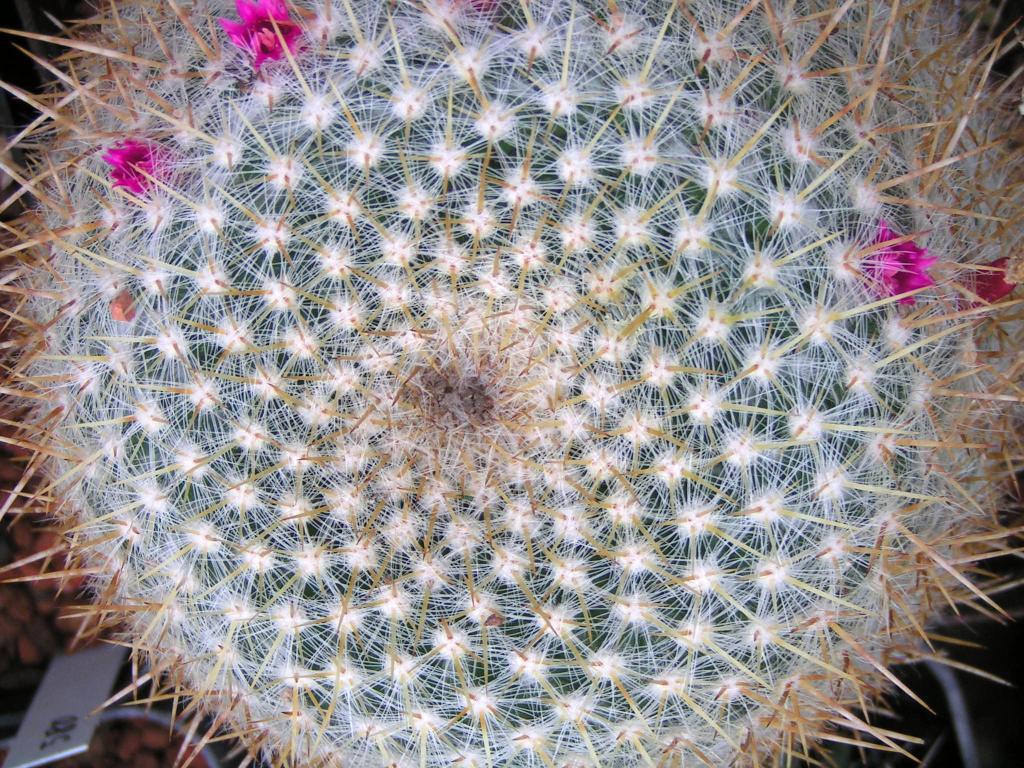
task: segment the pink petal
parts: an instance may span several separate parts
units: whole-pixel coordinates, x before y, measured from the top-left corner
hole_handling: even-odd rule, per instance
[[[122,141],[121,146],[113,147],[101,158],[111,166],[110,176],[114,187],[124,187],[134,194],[143,195],[150,182],[149,176],[157,176],[159,171],[157,154],[158,147],[132,139]]]
[[[1010,259],[1004,257],[985,265],[995,269],[992,269],[977,272],[974,281],[973,292],[987,303],[995,303],[1011,294],[1017,285],[1006,281],[1006,268]]]
[[[241,48],[247,48],[246,35],[247,29],[245,25],[240,23],[235,22],[222,18],[217,20],[225,32],[229,37],[234,45]]]
[[[869,258],[865,266],[865,272],[873,281],[875,294],[882,296],[893,296],[925,288],[936,283],[927,270],[937,261],[937,257],[931,256],[927,250],[910,240],[900,243],[891,241],[899,240],[900,236],[893,231],[885,220],[880,220],[873,245],[883,247],[874,252]],[[908,296],[900,299],[899,304],[915,304],[914,297]]]
[[[265,18],[272,18],[277,21],[281,22],[290,20],[289,12],[284,0],[261,0],[261,6],[264,10],[266,14]]]
[[[890,228],[887,221],[883,219],[879,222],[875,240],[875,244],[896,239],[898,238]]]
[[[262,2],[255,5],[251,4],[245,0],[236,0],[236,10],[244,25],[249,26],[267,18],[267,13],[261,8]]]
[[[290,20],[289,12],[284,0],[258,0],[254,4],[241,0],[236,0],[236,8],[241,19],[241,23],[220,19],[221,26],[234,45],[248,52],[253,58],[254,69],[258,71],[264,61],[282,59],[284,52],[281,42],[282,38],[289,51],[294,50],[294,43],[301,34],[301,30],[298,25]]]

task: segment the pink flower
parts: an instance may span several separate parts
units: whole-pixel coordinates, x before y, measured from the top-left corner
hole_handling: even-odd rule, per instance
[[[124,187],[136,195],[143,195],[150,185],[152,178],[159,175],[161,162],[157,148],[152,144],[128,138],[102,156],[103,160],[113,167],[110,172],[115,187]]]
[[[1006,281],[1006,271],[1009,259],[1004,257],[985,265],[989,269],[979,270],[975,273],[971,290],[985,302],[991,304],[999,301],[1010,294],[1017,285]]]
[[[934,285],[935,281],[927,271],[938,259],[929,255],[927,249],[921,247],[912,241],[896,242],[902,238],[890,229],[887,222],[881,220],[873,245],[882,247],[875,249],[864,265],[864,272],[872,280],[875,293],[881,296],[894,296]],[[912,305],[916,302],[913,296],[906,296],[899,300],[900,304]]]
[[[236,8],[242,22],[235,22],[228,19],[219,19],[220,24],[234,45],[251,54],[254,58],[253,67],[258,71],[265,60],[280,60],[284,55],[284,49],[281,44],[282,38],[289,52],[294,51],[295,40],[301,35],[300,26],[290,20],[289,12],[283,0],[256,0],[255,4],[251,4],[245,0],[236,0]]]

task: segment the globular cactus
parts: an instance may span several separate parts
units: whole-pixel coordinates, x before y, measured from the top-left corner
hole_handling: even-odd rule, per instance
[[[1018,399],[1014,278],[1022,240],[1019,128],[1007,88],[987,83],[1006,41],[974,42],[951,9],[931,3],[618,0],[199,0],[133,1],[71,30],[52,92],[29,98],[41,115],[19,138],[35,159],[22,188],[40,202],[17,223],[8,312],[24,329],[7,385],[28,413],[23,441],[38,449],[38,499],[67,522],[67,538],[104,617],[113,617],[153,675],[280,765],[589,766],[788,764],[834,733],[901,751],[897,736],[873,725],[865,707],[927,641],[927,616],[952,601],[991,605],[971,567],[1004,541],[996,515],[1001,479],[1014,468],[1007,405]]]

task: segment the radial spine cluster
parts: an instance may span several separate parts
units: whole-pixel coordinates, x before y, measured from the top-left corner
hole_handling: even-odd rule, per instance
[[[76,99],[53,128],[35,264],[25,268],[26,314],[43,330],[20,380],[47,404],[36,412],[51,445],[50,475],[67,500],[97,596],[124,607],[131,641],[190,692],[223,706],[234,726],[281,764],[367,766],[707,766],[804,751],[831,727],[899,748],[855,710],[886,674],[890,651],[916,626],[932,580],[967,589],[939,541],[955,520],[985,517],[992,492],[973,486],[982,453],[958,436],[980,352],[971,335],[991,311],[968,278],[1005,253],[945,186],[919,171],[985,144],[984,127],[971,122],[970,142],[924,156],[918,143],[937,117],[927,101],[943,81],[906,59],[935,50],[943,27],[927,10],[879,3],[563,0],[476,3],[439,0],[261,0],[246,13],[268,8],[257,67],[234,1],[120,3],[86,33],[94,47],[61,76]]]

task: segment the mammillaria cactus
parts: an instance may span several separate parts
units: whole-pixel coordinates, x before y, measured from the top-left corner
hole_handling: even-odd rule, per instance
[[[1004,405],[1017,399],[1013,282],[1022,241],[1021,184],[1009,175],[1020,152],[1010,93],[986,84],[1004,42],[974,44],[953,13],[929,3],[556,0],[194,0],[118,3],[68,36],[54,92],[29,98],[42,114],[18,139],[38,152],[22,187],[40,203],[20,220],[8,292],[24,330],[8,385],[29,410],[22,440],[38,449],[39,499],[67,522],[67,537],[102,610],[122,623],[124,637],[168,683],[280,765],[575,766],[786,764],[835,732],[900,751],[899,737],[872,724],[865,706],[927,640],[926,617],[949,601],[991,604],[969,569],[999,544],[999,479],[1014,468]]]

